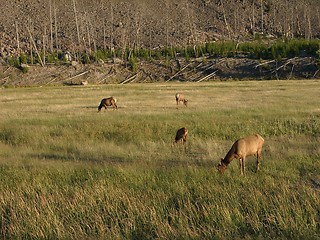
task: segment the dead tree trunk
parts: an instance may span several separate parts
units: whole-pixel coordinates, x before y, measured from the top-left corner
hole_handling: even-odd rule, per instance
[[[16,34],[17,48],[17,54],[20,55],[20,47],[19,34],[18,23],[16,20],[15,24],[16,30]]]
[[[58,32],[57,17],[57,10],[54,6],[54,19],[55,35],[55,45],[57,53],[58,53],[59,48],[58,43]]]
[[[79,26],[78,21],[77,15],[76,4],[76,0],[73,0],[73,7],[75,19],[76,28],[77,32],[78,43],[79,47],[81,45],[80,34]]]
[[[50,50],[52,54],[53,51],[53,24],[52,9],[52,2],[53,1],[49,0],[49,15],[50,21],[49,19],[50,23]]]

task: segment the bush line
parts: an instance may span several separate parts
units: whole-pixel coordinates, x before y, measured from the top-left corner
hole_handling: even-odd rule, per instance
[[[160,60],[164,59],[169,61],[178,57],[184,58],[187,62],[192,58],[206,57],[208,58],[231,57],[247,57],[253,59],[264,59],[279,60],[283,58],[288,58],[304,56],[310,56],[315,57],[320,63],[320,40],[293,39],[287,40],[263,41],[260,39],[249,42],[226,41],[210,42],[200,45],[181,47],[173,47],[158,49],[149,49],[145,48],[137,49],[126,48],[125,50],[121,49],[112,50],[106,49],[101,49],[94,52],[90,52],[84,51],[79,53],[77,52],[72,53],[73,59],[84,64],[88,64],[100,62],[112,62],[114,58],[118,58],[124,61],[126,65],[130,66],[132,71],[136,71],[139,60],[149,61],[154,60]],[[36,64],[41,62],[38,56],[33,53],[24,53],[19,56],[13,56],[7,59],[8,65],[19,67],[23,64]],[[47,53],[45,56],[45,62],[52,64],[63,64],[67,62],[62,51]]]

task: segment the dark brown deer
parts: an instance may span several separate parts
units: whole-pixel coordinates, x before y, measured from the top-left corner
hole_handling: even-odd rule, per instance
[[[264,143],[264,140],[260,135],[256,134],[257,135],[253,135],[239,139],[235,142],[223,160],[222,158],[217,167],[218,171],[222,173],[222,175],[227,168],[227,167],[234,158],[236,158],[239,160],[240,170],[242,175],[245,174],[245,163],[246,157],[255,155],[257,159],[257,171],[261,170],[260,169],[260,162],[262,147]]]
[[[184,95],[180,93],[176,93],[175,97],[177,105],[181,102],[183,102],[183,103],[187,108],[188,102],[189,101],[185,99]]]
[[[100,110],[104,107],[106,110],[107,108],[107,106],[111,106],[114,108],[112,109],[117,109],[117,107],[116,102],[117,102],[116,98],[112,97],[108,97],[110,98],[106,98],[102,99],[100,104],[98,108],[98,112],[100,112]]]
[[[181,128],[177,131],[176,135],[175,140],[174,142],[176,143],[180,142],[184,144],[186,142],[188,133],[188,129],[184,127],[182,128]]]

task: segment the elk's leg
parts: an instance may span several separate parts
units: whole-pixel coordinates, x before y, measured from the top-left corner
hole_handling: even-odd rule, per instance
[[[260,171],[260,165],[261,153],[259,150],[257,153],[257,169],[256,170],[257,172]]]
[[[242,165],[243,169],[242,170],[244,176],[245,174],[245,168],[246,170],[245,161],[245,157],[243,157],[242,160],[243,161]]]
[[[244,158],[240,157],[238,158],[239,162],[240,172],[242,176],[243,174],[243,159]]]
[[[187,148],[186,150],[187,146],[186,143],[185,145],[186,141],[186,138],[183,139],[184,150],[186,153]]]

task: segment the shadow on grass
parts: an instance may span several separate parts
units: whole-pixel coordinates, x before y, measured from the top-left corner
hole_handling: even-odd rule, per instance
[[[98,109],[98,106],[100,105],[97,105],[93,106],[83,106],[77,108],[84,109]],[[112,110],[117,111],[111,107],[106,108],[108,109],[101,109],[101,112],[108,111],[114,111]],[[118,106],[118,110],[120,109],[124,109],[125,107]]]
[[[67,155],[56,153],[42,153],[40,154],[30,154],[30,157],[39,159],[44,160],[54,161],[73,162],[78,162],[97,163],[101,163],[118,164],[122,164],[129,163],[132,161],[129,161],[123,157],[117,156],[111,156],[105,159],[97,158],[91,157],[93,158],[77,156],[75,154],[71,154]]]

